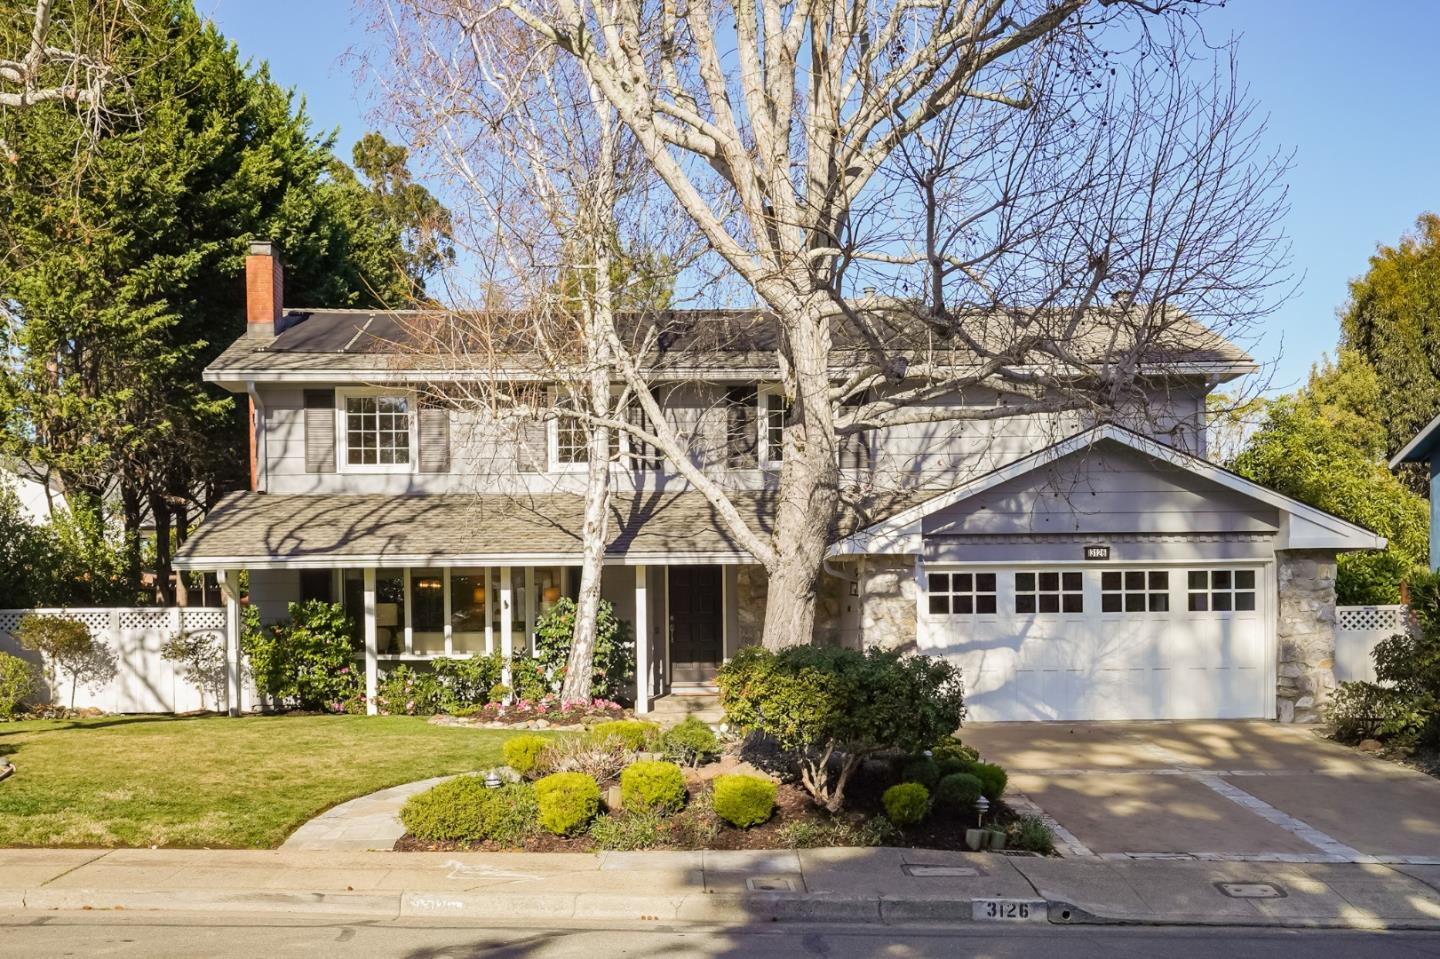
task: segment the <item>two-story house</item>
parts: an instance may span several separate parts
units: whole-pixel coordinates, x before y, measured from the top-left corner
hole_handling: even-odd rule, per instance
[[[1205,403],[1209,391],[1256,368],[1244,351],[1193,323],[1178,323],[1185,356],[1155,376],[1148,404],[1121,422],[1087,423],[1069,414],[895,426],[846,444],[840,465],[850,495],[826,562],[815,640],[855,646],[903,647],[951,657],[962,665],[972,720],[1293,717],[1310,716],[1331,682],[1334,557],[1337,551],[1383,547],[1376,535],[1231,474],[1206,460]],[[181,549],[176,566],[222,573],[234,607],[240,570],[248,571],[250,601],[272,620],[293,600],[319,598],[343,602],[361,626],[369,693],[388,664],[529,647],[537,614],[577,586],[585,476],[583,436],[559,419],[509,427],[483,409],[431,403],[418,385],[535,375],[522,367],[478,370],[406,344],[407,318],[381,312],[284,309],[282,268],[267,243],[256,243],[247,264],[247,333],[207,368],[206,378],[246,398],[251,411],[251,489],[223,499]],[[767,578],[697,491],[660,457],[617,456],[604,592],[637,635],[637,712],[647,712],[657,697],[708,687],[720,663],[739,646],[759,640]],[[677,314],[654,394],[746,516],[764,528],[785,443],[775,355],[762,313]],[[1004,397],[970,393],[954,402],[1002,405]],[[232,614],[231,658],[239,647]]]

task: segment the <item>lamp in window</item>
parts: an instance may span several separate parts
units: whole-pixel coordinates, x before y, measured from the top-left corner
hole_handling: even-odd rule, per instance
[[[422,590],[440,590],[444,587],[442,581],[438,578],[422,578],[417,581],[418,588]]]
[[[559,600],[561,592],[559,585],[551,585],[544,588],[542,594],[543,601],[547,604],[553,604]]]
[[[472,601],[473,605],[479,607],[485,605],[486,595],[486,588],[482,585],[476,585],[472,591]]]

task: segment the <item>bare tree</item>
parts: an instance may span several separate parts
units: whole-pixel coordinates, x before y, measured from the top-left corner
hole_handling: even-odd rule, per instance
[[[740,511],[725,486],[698,466],[648,390],[658,333],[628,344],[609,330],[614,365],[646,415],[645,426],[588,414],[590,425],[619,430],[657,447],[702,494],[770,577],[763,642],[772,648],[810,641],[817,585],[841,499],[839,457],[846,438],[942,420],[970,425],[1028,416],[1073,423],[1138,413],[1158,383],[1195,381],[1197,358],[1224,352],[1217,334],[1240,337],[1271,308],[1284,264],[1282,159],[1261,153],[1260,127],[1233,81],[1233,62],[1195,47],[1194,3],[1177,0],[840,0],[827,4],[773,0],[606,0],[386,0],[387,23],[402,48],[427,51],[450,68],[484,56],[494,38],[529,32],[532,66],[559,73],[573,68],[615,112],[655,178],[725,267],[741,280],[774,330],[776,373],[785,399],[784,445],[771,531]],[[425,72],[400,73],[412,116],[434,111],[455,120]],[[1208,61],[1214,74],[1190,79]]]
[[[46,102],[66,104],[84,111],[91,119],[90,128],[99,130],[107,88],[124,80],[116,65],[113,43],[123,19],[130,17],[129,0],[92,0],[61,5],[65,15],[57,19],[54,0],[34,0],[30,6],[18,5],[7,17],[12,18],[11,28],[0,36],[13,36],[19,41],[14,49],[0,49],[0,109],[27,109]],[[0,154],[11,155],[9,147],[0,139]]]

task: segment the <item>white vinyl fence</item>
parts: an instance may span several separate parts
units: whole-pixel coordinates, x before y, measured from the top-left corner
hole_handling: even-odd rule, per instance
[[[1413,627],[1412,618],[1407,605],[1385,605],[1381,606],[1340,606],[1336,608],[1336,647],[1334,673],[1337,681],[1376,681],[1372,652],[1377,643],[1394,635],[1405,632]]]
[[[185,712],[202,708],[201,691],[185,678],[183,667],[167,662],[161,655],[165,642],[182,632],[207,634],[224,648],[227,611],[223,608],[193,607],[188,608],[103,608],[0,610],[0,651],[35,660],[35,655],[20,648],[11,634],[24,616],[33,614],[61,616],[84,623],[94,639],[105,644],[115,656],[116,670],[112,680],[95,690],[82,685],[75,693],[76,708],[96,708],[109,713],[152,713]],[[72,689],[62,671],[52,692],[52,701],[68,706]],[[214,691],[205,691],[204,708],[213,710],[224,706],[216,703]],[[247,690],[244,699],[255,702],[254,691]]]

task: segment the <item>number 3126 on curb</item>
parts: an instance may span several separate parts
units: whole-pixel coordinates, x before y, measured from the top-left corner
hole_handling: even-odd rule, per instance
[[[1047,904],[1042,901],[1014,899],[977,899],[972,902],[972,918],[976,921],[1022,922],[1029,921],[1048,921]]]

